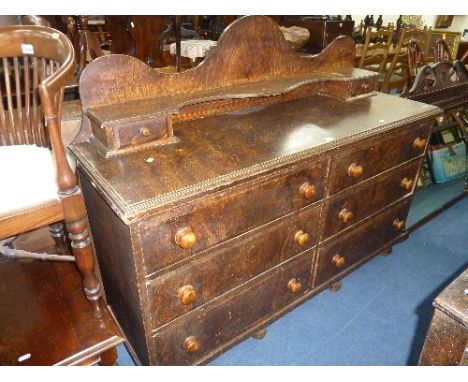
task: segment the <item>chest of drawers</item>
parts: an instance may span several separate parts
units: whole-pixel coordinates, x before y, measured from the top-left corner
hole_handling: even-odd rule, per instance
[[[276,105],[179,124],[174,127],[180,140],[177,149],[158,147],[104,160],[90,143],[75,144],[73,150],[78,160],[82,184],[108,299],[140,361],[145,364],[201,364],[246,336],[255,332],[280,315],[334,283],[375,255],[389,248],[406,234],[404,224],[411,201],[414,186],[431,128],[431,121],[439,109],[385,95],[379,95],[350,104],[318,96],[282,103],[280,113]],[[316,136],[308,140],[303,129],[314,129]],[[193,141],[198,141],[201,152],[187,146]],[[220,125],[231,131],[223,139]],[[333,114],[335,109],[347,113],[340,118]],[[254,129],[247,122],[264,121]],[[173,172],[164,172],[169,164],[174,165]],[[240,145],[229,144],[234,135]],[[372,123],[384,119],[389,123]],[[281,115],[289,124],[278,120]]]
[[[382,94],[371,96],[376,76],[363,72],[334,67],[333,80],[294,79],[295,83],[276,80],[252,87],[244,82],[233,90],[222,88],[217,96],[226,98],[218,106],[222,112],[211,113],[214,89],[191,95],[190,113],[175,113],[167,122],[176,140],[165,144],[136,146],[110,155],[90,138],[72,144],[72,152],[76,158],[108,301],[141,363],[155,365],[187,365],[204,363],[326,288],[335,286],[345,275],[407,235],[404,225],[434,117],[440,114],[439,108]],[[120,74],[107,65],[106,74],[112,81],[89,85],[97,82],[95,72],[107,62],[118,62],[122,71],[124,59],[111,57],[94,61],[83,73],[80,83],[84,115],[81,136],[92,131],[86,112],[102,110],[114,90],[127,85],[119,82]],[[261,71],[239,70],[244,79],[269,70],[277,76],[278,67],[272,68],[291,48],[283,41],[275,41],[280,34],[269,18],[254,17],[237,20],[228,31],[238,37],[260,25],[259,38],[273,38],[264,44],[278,61],[265,60]],[[148,73],[148,77],[156,79],[154,88],[144,88],[146,92],[176,92],[164,86],[183,80],[184,89],[200,84],[225,83],[227,77],[206,72],[214,60],[221,60],[222,49],[232,36],[227,30],[212,57],[190,73],[168,78]],[[110,125],[117,120],[115,110],[122,110],[117,125],[122,126],[128,114],[128,104],[111,105],[113,118],[105,117]],[[166,106],[151,111],[153,115],[167,111],[172,100],[184,98],[179,92],[172,98],[150,102]],[[345,64],[352,68],[352,57],[346,49],[339,49],[346,57]],[[231,76],[236,70],[225,60],[222,68]],[[299,60],[296,65],[288,66],[293,57],[281,65],[296,68],[310,63]],[[135,79],[141,74],[138,66],[127,68]],[[328,52],[316,59],[323,71]],[[251,91],[261,91],[261,98],[254,98]],[[249,50],[239,53],[239,57],[249,57]],[[266,53],[259,51],[255,57],[261,60]],[[362,83],[359,93],[355,92],[355,83]],[[277,43],[284,53],[272,50]],[[260,40],[247,47],[263,45]],[[120,102],[125,93],[116,93]],[[278,93],[280,85],[288,88]],[[228,54],[237,55],[232,47]],[[194,112],[199,118],[188,118]],[[101,97],[101,105],[93,101]]]

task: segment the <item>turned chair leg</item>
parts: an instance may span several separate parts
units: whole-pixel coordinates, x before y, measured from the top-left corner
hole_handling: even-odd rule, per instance
[[[63,192],[59,191],[59,195],[61,196],[62,204],[67,207],[63,210],[70,213],[65,213],[65,218],[67,229],[71,243],[71,248],[74,255],[76,265],[81,274],[83,281],[83,287],[86,296],[93,306],[96,317],[102,317],[103,313],[101,305],[101,288],[100,283],[96,275],[95,265],[95,261],[88,224],[86,211],[80,187],[76,186],[71,189]]]
[[[75,257],[75,262],[82,276],[84,291],[88,300],[92,303],[94,309],[97,316],[101,317],[103,313],[101,306],[101,289],[99,281],[95,273],[95,264],[89,231],[86,220],[82,219],[71,223],[67,223],[67,228],[71,242],[72,251]]]
[[[116,348],[117,347],[113,347],[100,354],[100,364],[103,366],[118,366],[117,360],[118,356]]]
[[[57,251],[59,254],[63,254],[68,252],[66,236],[65,235],[64,225],[63,222],[60,222],[49,225],[49,231],[51,235],[55,242]]]

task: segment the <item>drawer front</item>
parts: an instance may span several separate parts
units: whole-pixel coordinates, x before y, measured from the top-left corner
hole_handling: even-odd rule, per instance
[[[330,194],[336,193],[344,189],[360,182],[397,165],[422,155],[425,151],[431,128],[432,121],[427,121],[412,127],[409,126],[391,134],[381,136],[377,139],[373,139],[338,153],[335,158],[330,170]]]
[[[374,77],[358,79],[352,80],[351,85],[350,97],[357,97],[363,95],[367,95],[370,93],[378,91],[379,76],[374,76]]]
[[[128,146],[132,146],[149,142],[168,136],[167,121],[167,116],[162,116],[140,121],[133,122],[115,126],[114,131],[115,140],[114,145],[115,149],[123,148]]]
[[[319,248],[317,267],[315,278],[313,285],[316,287],[345,271],[359,261],[370,255],[381,248],[387,243],[401,235],[404,229],[401,225],[406,219],[411,202],[411,198],[407,198],[386,210],[380,214],[363,222],[355,227],[336,238],[329,241]]]
[[[320,205],[304,209],[285,218],[229,241],[213,248],[197,257],[191,262],[165,273],[149,283],[147,287],[152,315],[153,329],[195,308],[285,261],[289,258],[315,246],[318,240],[318,225],[320,213]]]
[[[193,363],[234,339],[241,334],[255,323],[292,303],[306,292],[309,280],[313,250],[310,250],[271,270],[257,282],[251,283],[238,293],[231,293],[230,295],[206,305],[173,322],[154,335],[152,346],[152,358],[156,365],[184,365]]]
[[[235,190],[230,190],[216,194],[212,198],[183,206],[185,210],[168,220],[156,219],[140,223],[139,228],[145,269],[148,274],[187,258],[212,246],[313,203],[323,198],[328,161],[326,160],[308,166],[288,175],[254,183]]]
[[[169,135],[167,124],[167,118],[165,117],[155,117],[144,120],[127,122],[100,124],[91,117],[93,135],[106,147],[112,150],[116,150],[130,146],[146,143],[160,139]]]
[[[347,228],[408,194],[412,193],[420,165],[422,159],[418,158],[405,165],[401,166],[357,186],[353,189],[334,197],[328,202],[323,237],[327,238]]]

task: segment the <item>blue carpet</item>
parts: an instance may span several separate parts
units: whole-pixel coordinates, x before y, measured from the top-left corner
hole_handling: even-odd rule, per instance
[[[415,194],[414,197],[407,221],[407,227],[410,227],[447,203],[463,193],[465,180],[463,177],[449,182],[438,184],[429,184],[426,188],[418,190]]]
[[[344,279],[342,289],[337,292],[325,291],[298,307],[269,326],[267,336],[262,340],[247,339],[211,362],[210,365],[416,365],[433,312],[431,303],[435,296],[468,265],[468,253],[466,249],[466,239],[468,235],[468,198],[465,198],[411,234],[408,240],[395,246],[392,255],[386,257],[378,256]],[[134,364],[121,346],[119,350],[119,364],[124,365]]]

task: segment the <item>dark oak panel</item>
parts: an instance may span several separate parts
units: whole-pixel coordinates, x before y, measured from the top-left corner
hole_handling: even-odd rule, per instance
[[[404,131],[397,135],[393,133],[380,137],[364,145],[354,146],[342,151],[337,157],[331,170],[331,177],[330,194],[338,192],[357,183],[404,162],[424,154],[431,130],[432,120],[427,122],[415,124],[415,126],[407,126]],[[350,173],[350,167],[354,164],[362,166],[362,174],[354,176]],[[424,140],[423,145],[415,147],[414,143],[418,138],[420,143]]]
[[[374,253],[388,243],[397,237],[405,233],[404,229],[396,229],[393,222],[398,219],[402,221],[406,220],[412,198],[408,198],[374,217],[358,225],[352,230],[344,233],[335,239],[326,242],[319,250],[316,274],[313,284],[315,288],[337,276],[359,261]],[[344,262],[340,258],[344,258]]]
[[[296,258],[273,269],[259,281],[250,283],[238,294],[232,293],[221,301],[200,308],[167,326],[157,333],[154,337],[151,351],[155,364],[180,365],[195,363],[197,359],[233,339],[261,319],[286,306],[304,294],[308,290],[307,286],[312,258],[312,251],[309,250]],[[198,344],[198,350],[189,354],[182,346],[188,337],[194,337]],[[302,288],[293,294],[288,287],[289,282],[295,279],[300,282]]]
[[[318,241],[318,226],[321,206],[309,207],[286,218],[268,225],[261,227],[251,234],[247,234],[227,242],[197,257],[197,261],[188,263],[165,273],[157,278],[148,285],[149,304],[153,317],[153,327],[156,328],[170,320],[191,310],[262,273],[307,249],[312,248]],[[180,300],[185,294],[187,299],[189,290],[180,290],[185,286],[191,286],[193,302],[185,304]],[[308,239],[302,244],[296,236],[301,231],[308,235]]]
[[[171,220],[161,221],[157,219],[151,220],[140,223],[140,231],[145,268],[148,274],[171,264],[182,260],[216,244],[273,220],[321,199],[324,194],[324,180],[328,167],[328,160],[316,160],[305,168],[286,176],[276,177],[247,186],[239,187],[235,190],[216,194],[211,198],[199,201],[195,204],[187,204],[179,214],[172,210]],[[196,242],[191,248],[183,249],[175,240],[177,232],[185,227],[190,227],[196,237]],[[303,195],[300,188],[305,184],[312,186],[314,191],[309,195]],[[225,224],[218,224],[221,219]]]
[[[355,187],[352,194],[348,193],[342,193],[331,199],[328,203],[324,228],[323,238],[327,238],[341,231],[350,227],[365,218],[401,198],[412,193],[419,171],[421,160],[416,159],[407,164],[380,175],[366,182],[360,184]]]
[[[381,249],[406,235],[404,221],[412,198],[415,176],[422,160],[433,118],[441,114],[438,108],[383,94],[372,95],[379,76],[352,68],[353,47],[347,39],[339,39],[318,56],[299,59],[271,20],[256,16],[243,18],[229,25],[219,44],[198,68],[178,74],[162,75],[123,55],[93,60],[81,77],[84,122],[78,140],[72,147],[83,177],[94,235],[104,244],[98,249],[107,295],[143,364],[178,365],[203,363],[356,268]],[[159,127],[143,129],[149,120],[174,133],[171,145],[157,139]],[[117,151],[111,155],[96,148],[96,140]],[[337,215],[345,216],[346,226],[336,222]]]

